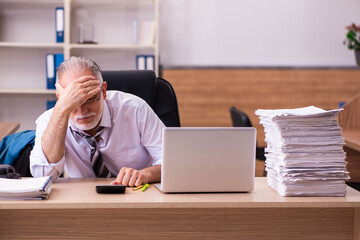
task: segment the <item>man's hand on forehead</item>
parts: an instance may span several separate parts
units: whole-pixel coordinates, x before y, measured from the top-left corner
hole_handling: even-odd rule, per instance
[[[71,79],[60,79],[62,84],[56,83],[57,93],[59,98],[60,104],[62,104],[69,109],[73,110],[79,107],[87,101],[87,100],[101,91],[100,87],[101,85],[100,81],[96,77],[92,76],[82,76],[78,78],[71,81]]]
[[[63,90],[64,92],[64,89],[73,88],[82,89],[87,88],[91,88],[102,85],[101,84],[100,82],[96,77],[92,76],[82,76],[78,78],[73,80],[69,79],[65,79],[61,81],[61,83],[60,85],[58,81],[56,84],[56,88],[59,92],[59,96]]]

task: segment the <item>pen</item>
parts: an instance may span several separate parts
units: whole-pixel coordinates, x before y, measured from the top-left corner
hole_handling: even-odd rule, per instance
[[[149,184],[145,184],[142,188],[143,193],[149,186]]]
[[[135,191],[140,189],[143,188],[144,185],[141,185],[137,187],[131,190]]]

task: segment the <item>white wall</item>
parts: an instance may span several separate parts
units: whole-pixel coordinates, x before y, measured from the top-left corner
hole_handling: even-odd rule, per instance
[[[360,24],[360,0],[208,0],[161,0],[160,5],[160,63],[166,67],[187,66],[279,66],[310,67],[355,66],[354,52],[347,49],[343,43],[346,33],[345,26],[353,22]]]

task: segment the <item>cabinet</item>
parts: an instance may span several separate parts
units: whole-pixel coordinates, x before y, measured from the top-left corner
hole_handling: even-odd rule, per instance
[[[159,0],[0,0],[0,121],[20,121],[20,130],[35,129],[35,120],[46,108],[47,101],[56,101],[55,90],[46,90],[46,63],[45,56],[49,53],[63,53],[65,58],[72,56],[83,56],[91,58],[98,63],[103,70],[115,70],[136,69],[136,55],[154,55],[155,61],[155,71],[158,75],[159,61],[158,27],[159,23]],[[154,22],[154,43],[142,44],[134,41],[134,25],[139,29],[140,22],[150,20]],[[56,7],[64,7],[64,43],[56,43],[55,15]],[[79,28],[82,23],[93,26],[95,44],[79,44],[80,35]]]

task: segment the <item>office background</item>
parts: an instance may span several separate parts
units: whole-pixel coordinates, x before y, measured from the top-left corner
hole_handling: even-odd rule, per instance
[[[183,126],[232,126],[228,107],[234,106],[248,114],[253,124],[258,130],[258,143],[265,146],[263,129],[254,113],[257,108],[292,108],[313,105],[327,109],[337,108],[340,102],[346,101],[360,91],[360,72],[356,65],[354,52],[347,49],[343,43],[347,31],[344,27],[354,22],[360,24],[360,2],[355,0],[340,1],[336,0],[302,0],[288,1],[282,0],[268,1],[264,0],[246,1],[229,0],[225,1],[213,0],[184,1],[168,0],[160,3],[160,60],[165,78],[172,82],[178,97],[181,121]]]
[[[287,66],[291,67],[316,66],[334,67],[355,65],[353,52],[346,50],[342,43],[346,34],[345,26],[353,22],[360,24],[360,0],[295,0],[291,1],[281,0],[258,0],[254,1],[246,0],[198,0],[194,1],[188,0],[179,1],[173,0],[167,0],[160,3],[160,48],[161,62],[165,67],[188,66],[238,66],[242,67],[247,66],[255,67],[264,66]]]
[[[312,105],[328,109],[337,108],[339,103],[349,99],[360,91],[360,69],[355,65],[354,52],[346,49],[342,42],[345,37],[345,26],[353,22],[360,24],[360,0],[355,0],[180,0],[160,0],[159,54],[163,77],[172,83],[178,98],[182,126],[231,126],[229,107],[234,106],[248,114],[258,131],[258,144],[263,147],[263,129],[254,113],[257,108],[288,108]],[[147,193],[129,191],[125,196],[104,197],[96,194],[93,180],[66,180],[54,186],[52,197],[47,201],[4,202],[1,206],[0,231],[5,238],[14,238],[15,232],[20,238],[45,238],[92,237],[101,239],[107,234],[110,238],[119,234],[137,239],[146,237],[167,239],[169,235],[202,239],[214,237],[233,239],[243,238],[285,239],[290,236],[295,239],[359,239],[359,193],[348,187],[347,198],[283,198],[266,185],[267,178],[257,178],[254,192],[250,194],[183,195],[163,195],[151,186]],[[139,16],[148,14],[148,9],[134,6],[156,2],[158,0],[0,0],[0,121],[17,121],[21,123],[21,130],[35,128],[34,120],[46,109],[46,101],[54,99],[54,92],[46,89],[45,53],[70,53],[92,57],[106,70],[131,67],[135,68],[135,54],[152,54],[152,47],[121,45],[131,39],[131,17],[127,10],[140,10]],[[64,26],[74,35],[63,44],[55,44],[54,13],[57,6],[65,6],[65,10],[72,13],[71,20]],[[77,44],[76,30],[78,23],[90,19],[99,33],[96,37],[101,44],[88,46]],[[121,31],[123,20],[127,21],[127,31]],[[97,184],[106,184],[107,179],[98,179]],[[151,215],[151,223],[143,215]]]
[[[347,49],[342,43],[346,33],[345,26],[354,22],[360,24],[360,2],[355,0],[296,0],[292,1],[278,0],[271,1],[201,0],[191,1],[159,0],[159,61],[162,67],[162,76],[172,83],[178,97],[180,116],[182,126],[231,126],[229,107],[234,106],[248,114],[259,133],[259,142],[263,145],[263,130],[253,112],[259,108],[288,108],[312,105],[328,109],[338,107],[339,102],[347,101],[360,90],[360,70],[355,66],[354,52]],[[46,88],[45,63],[45,54],[62,52],[91,57],[101,65],[104,70],[135,68],[135,54],[152,54],[152,49],[139,47],[134,50],[121,45],[109,46],[77,46],[77,26],[85,20],[95,25],[96,41],[111,45],[131,41],[131,22],[134,16],[141,18],[156,18],[156,11],[151,10],[153,1],[82,1],[72,0],[30,1],[26,0],[10,1],[1,0],[0,8],[0,121],[17,121],[21,123],[20,130],[35,129],[34,121],[46,108],[46,102],[56,99],[53,92],[39,89]],[[71,37],[63,45],[55,43],[55,7],[63,6],[71,8],[71,20],[65,28],[71,26]]]

